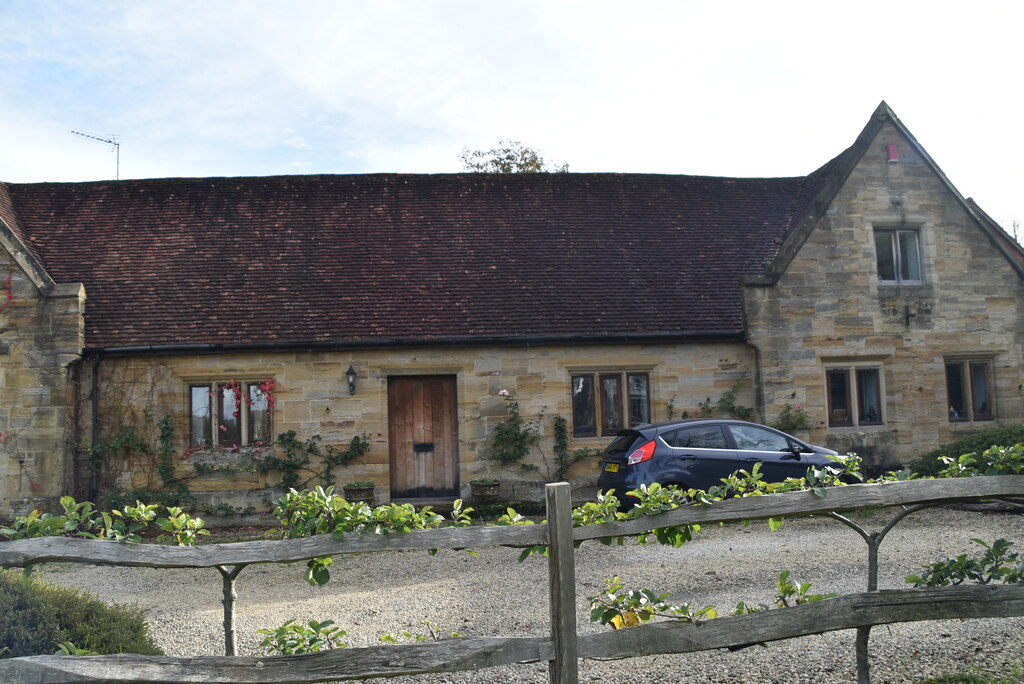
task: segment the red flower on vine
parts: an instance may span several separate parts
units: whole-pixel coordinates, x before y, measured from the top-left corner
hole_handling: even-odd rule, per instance
[[[266,398],[268,407],[269,409],[273,409],[275,402],[275,398],[273,393],[276,385],[276,380],[272,378],[267,381],[260,384],[259,387],[259,391],[263,393]]]

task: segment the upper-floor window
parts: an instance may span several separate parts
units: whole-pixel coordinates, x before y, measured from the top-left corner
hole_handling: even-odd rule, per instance
[[[571,373],[573,417],[573,433],[575,437],[606,435],[613,435],[625,427],[649,423],[651,419],[650,406],[649,375],[644,372],[608,372]]]
[[[913,229],[884,229],[876,228],[874,232],[878,273],[879,281],[883,283],[901,283],[919,284],[923,282],[920,243],[920,231]]]
[[[994,420],[992,365],[989,360],[948,360],[945,365],[948,400],[948,415],[950,421],[955,422],[974,420]]]
[[[242,382],[231,380],[221,383],[197,384],[190,385],[190,444],[196,446],[222,446],[229,447],[268,444],[271,440],[271,417],[273,400],[272,393],[273,381],[258,381]]]
[[[834,427],[861,425],[880,425],[884,423],[882,403],[881,375],[880,368],[869,366],[856,366],[852,367],[826,369],[826,386],[828,402],[828,425]]]

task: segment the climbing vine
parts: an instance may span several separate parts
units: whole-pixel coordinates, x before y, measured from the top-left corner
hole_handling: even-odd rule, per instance
[[[550,461],[545,453],[539,450],[543,461],[543,474],[549,483],[565,480],[572,465],[601,453],[600,449],[592,448],[581,448],[569,451],[569,438],[568,421],[560,415],[554,415],[553,420],[553,460]],[[536,470],[541,469],[536,466],[523,464],[523,469]]]
[[[698,402],[698,409],[701,416],[709,417],[717,413],[723,416],[727,415],[742,420],[749,420],[753,415],[753,409],[736,403],[736,399],[745,382],[745,378],[738,378],[729,390],[723,393],[717,402],[712,403],[710,396],[703,402]]]
[[[497,393],[505,399],[506,417],[495,426],[495,432],[491,444],[495,458],[501,463],[507,465],[521,461],[539,442],[540,438],[538,425],[536,421],[522,419],[518,402],[511,397],[508,389],[502,389]]]
[[[174,468],[172,460],[175,453],[173,420],[170,415],[165,415],[158,422],[158,444],[156,452],[157,470],[162,482],[166,487],[176,482],[174,475]]]

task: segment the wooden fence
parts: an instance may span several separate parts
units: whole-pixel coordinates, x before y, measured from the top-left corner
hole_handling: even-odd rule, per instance
[[[1024,616],[1024,585],[982,586],[876,591],[878,547],[887,532],[910,512],[942,503],[1024,497],[1024,475],[858,485],[828,489],[825,498],[808,491],[732,499],[709,506],[687,506],[670,512],[634,520],[572,528],[570,485],[558,482],[545,488],[549,524],[527,526],[448,528],[382,536],[350,533],[340,540],[329,536],[184,547],[51,537],[0,542],[0,566],[21,567],[44,562],[71,562],[163,568],[218,568],[224,582],[225,652],[234,654],[234,579],[249,564],[289,562],[339,554],[418,549],[548,545],[551,636],[459,638],[433,642],[340,649],[295,656],[240,657],[232,655],[188,658],[127,655],[85,657],[37,656],[0,660],[0,682],[55,684],[86,682],[221,682],[239,684],[276,684],[348,680],[470,670],[517,663],[549,661],[550,681],[562,684],[578,682],[577,658],[617,658],[731,648],[838,630],[857,628],[858,681],[868,683],[867,653],[869,629],[875,625],[922,620]],[[662,527],[805,515],[828,515],[856,529],[867,543],[867,591],[794,607],[694,623],[662,622],[595,634],[577,635],[574,543],[589,539],[638,534]],[[840,512],[890,507],[901,508],[879,532],[868,532]]]

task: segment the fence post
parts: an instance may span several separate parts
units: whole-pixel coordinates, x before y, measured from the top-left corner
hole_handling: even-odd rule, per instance
[[[222,576],[223,602],[223,622],[225,642],[225,656],[237,656],[237,638],[235,628],[235,603],[237,596],[235,589],[235,581],[239,573],[245,568],[246,564],[233,565],[230,570],[225,566],[215,566]]]
[[[549,681],[553,684],[578,684],[576,613],[575,564],[572,524],[571,486],[566,482],[545,485],[549,549],[548,567],[551,627],[555,656],[549,667]]]

